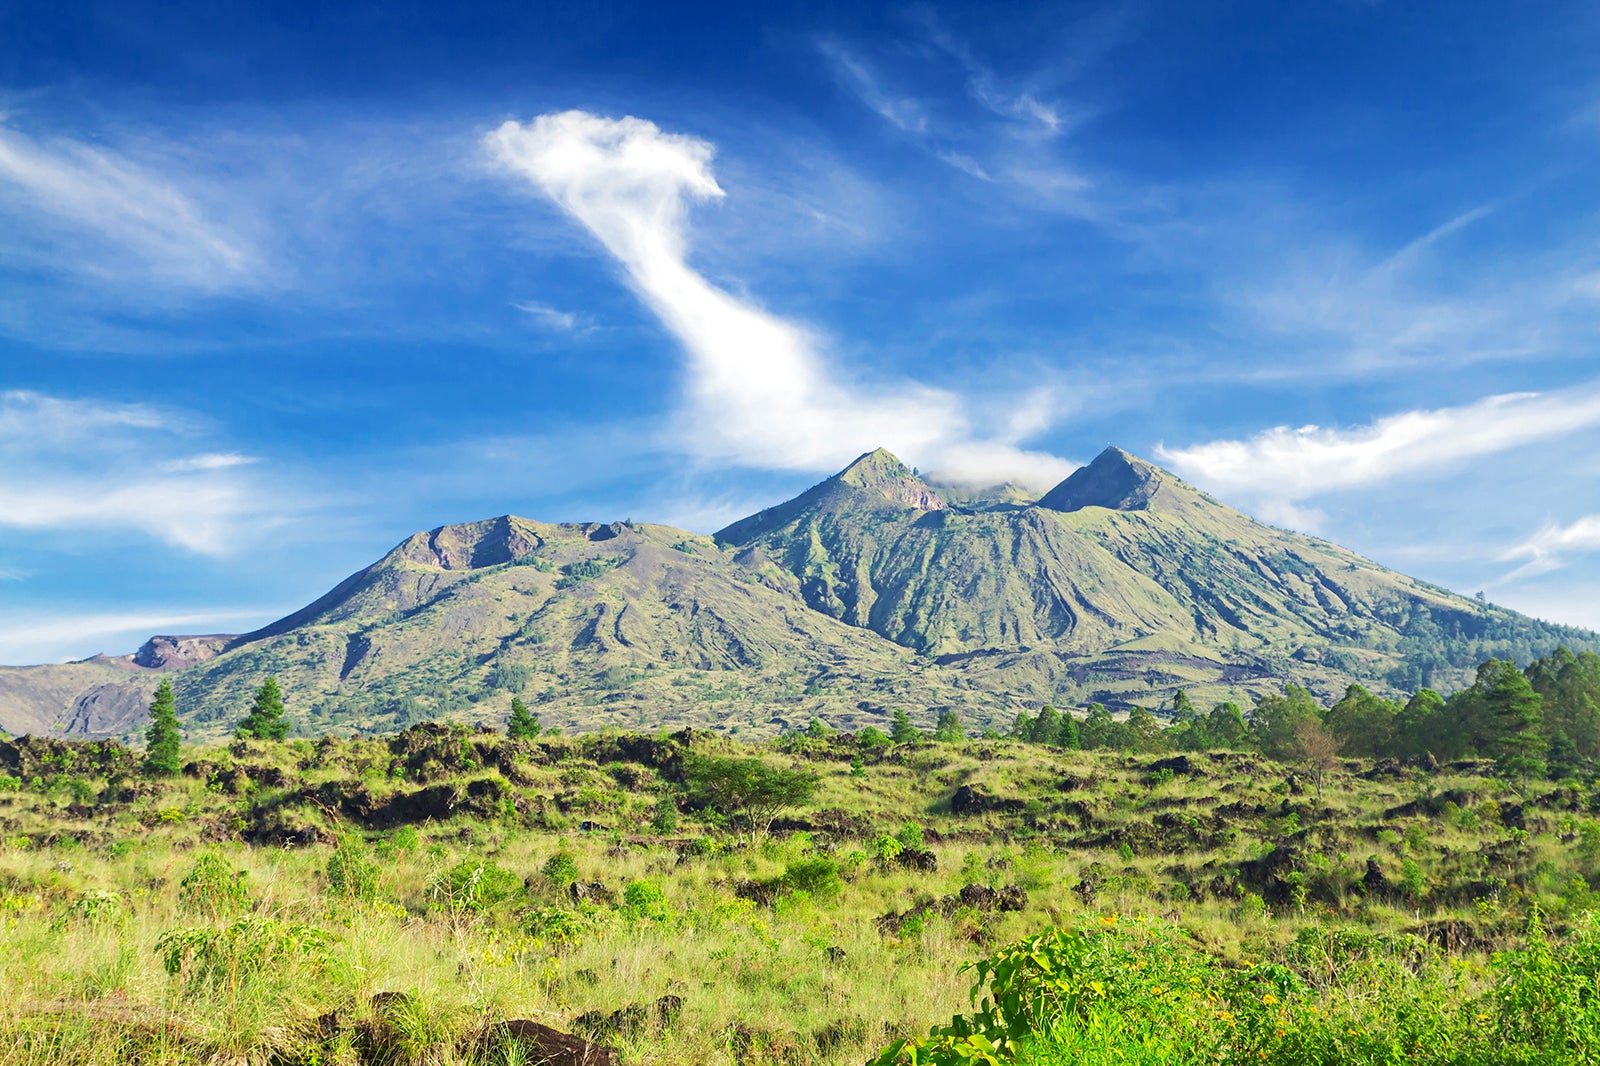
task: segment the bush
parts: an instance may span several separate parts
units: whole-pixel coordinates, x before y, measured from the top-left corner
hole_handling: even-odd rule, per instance
[[[838,895],[841,888],[838,863],[828,855],[797,860],[788,864],[780,880],[781,884],[792,891],[802,891],[818,898],[831,898]]]
[[[232,915],[249,907],[249,893],[246,884],[246,871],[236,869],[217,851],[208,851],[201,854],[181,882],[180,905],[183,909],[203,914],[213,920]]]
[[[566,848],[562,847],[550,856],[542,866],[542,875],[553,883],[564,887],[577,881],[579,876],[574,857]]]
[[[167,973],[181,978],[186,991],[193,992],[209,987],[238,988],[266,971],[279,972],[288,964],[305,958],[320,965],[326,961],[326,948],[335,940],[329,933],[314,927],[254,915],[243,917],[222,928],[195,927],[172,930],[162,935],[155,945]]]
[[[375,850],[378,856],[385,859],[415,854],[420,846],[420,834],[414,826],[406,825],[395,829],[376,843]]]
[[[435,906],[454,914],[468,913],[482,914],[520,894],[523,886],[520,878],[486,858],[468,857],[454,866],[435,875],[429,884],[429,894]]]
[[[663,890],[659,884],[650,880],[636,880],[628,883],[624,889],[623,904],[620,910],[625,917],[638,921],[666,921],[672,916]]]
[[[326,867],[331,893],[336,896],[351,899],[369,901],[376,898],[380,868],[377,863],[367,856],[364,846],[357,838],[347,837],[340,840]]]
[[[678,823],[678,811],[675,798],[669,793],[662,793],[657,800],[651,824],[652,831],[658,835],[669,835],[677,831]]]

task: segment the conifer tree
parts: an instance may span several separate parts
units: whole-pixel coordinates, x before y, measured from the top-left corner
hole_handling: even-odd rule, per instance
[[[1491,661],[1480,668],[1480,685],[1488,677],[1486,699],[1497,734],[1494,740],[1497,773],[1507,779],[1520,781],[1525,793],[1529,777],[1544,773],[1544,761],[1539,756],[1547,750],[1548,743],[1541,735],[1541,698],[1515,663]]]
[[[282,740],[288,732],[288,723],[284,717],[285,709],[281,692],[275,680],[269,677],[256,692],[251,710],[247,716],[237,727],[235,737],[243,739],[261,739]]]
[[[1029,739],[1038,744],[1053,745],[1058,742],[1061,725],[1061,715],[1053,706],[1045,704],[1033,725]]]
[[[507,726],[507,736],[512,739],[532,739],[541,735],[542,727],[538,716],[531,712],[519,697],[513,696]]]
[[[170,680],[163,678],[159,683],[149,710],[150,725],[146,734],[147,752],[143,767],[146,775],[154,777],[172,777],[180,772],[180,734],[176,711],[176,701]]]
[[[1077,722],[1073,714],[1069,711],[1062,714],[1062,719],[1058,735],[1058,742],[1060,746],[1069,750],[1077,750],[1081,748],[1081,740]]]
[[[891,740],[895,743],[907,743],[916,741],[921,739],[921,733],[911,723],[908,713],[902,709],[895,711],[892,719]]]

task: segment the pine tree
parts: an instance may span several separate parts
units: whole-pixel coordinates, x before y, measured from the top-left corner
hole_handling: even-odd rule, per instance
[[[908,743],[917,741],[921,739],[921,733],[912,726],[908,713],[903,710],[895,710],[892,720],[891,739],[894,743]]]
[[[519,697],[513,696],[507,726],[507,736],[512,739],[534,739],[542,734],[542,725],[537,715],[531,712]]]
[[[1544,773],[1544,762],[1539,756],[1547,750],[1548,743],[1541,735],[1541,698],[1515,663],[1491,661],[1480,668],[1479,685],[1487,681],[1486,701],[1496,732],[1493,746],[1496,758],[1496,772],[1506,779],[1520,781],[1525,793],[1529,777]]]
[[[1071,711],[1062,713],[1062,720],[1058,735],[1058,745],[1071,751],[1081,749],[1081,741],[1077,721]]]
[[[275,680],[269,677],[256,692],[251,710],[237,728],[235,736],[242,739],[259,739],[282,740],[288,733],[288,723],[284,717],[285,709],[281,692]]]
[[[149,711],[150,723],[146,736],[147,753],[143,768],[146,775],[153,777],[175,777],[180,771],[180,734],[176,711],[176,702],[170,680],[163,678],[158,685]]]
[[[1053,745],[1058,742],[1061,725],[1061,715],[1053,706],[1045,704],[1034,722],[1029,739],[1036,744]]]

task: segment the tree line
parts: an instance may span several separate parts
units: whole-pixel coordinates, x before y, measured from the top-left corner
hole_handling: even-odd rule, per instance
[[[1257,701],[1248,713],[1234,702],[1219,703],[1202,714],[1181,689],[1163,709],[1166,722],[1149,708],[1136,707],[1121,721],[1096,702],[1080,717],[1045,706],[1036,717],[1020,712],[1007,734],[1021,740],[1067,748],[1106,748],[1134,752],[1226,749],[1259,751],[1276,759],[1297,760],[1325,754],[1377,758],[1494,758],[1501,775],[1516,781],[1544,775],[1559,780],[1591,773],[1600,757],[1600,655],[1587,651],[1575,654],[1564,646],[1522,668],[1510,661],[1490,659],[1479,666],[1473,683],[1447,697],[1425,687],[1404,700],[1387,699],[1353,683],[1339,700],[1326,708],[1301,686],[1292,684]]]

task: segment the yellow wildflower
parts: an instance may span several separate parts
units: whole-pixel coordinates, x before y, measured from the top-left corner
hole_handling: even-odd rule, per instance
[[[1274,994],[1268,993],[1263,996],[1262,1001],[1264,1005],[1273,1005],[1279,1002],[1278,998]]]

